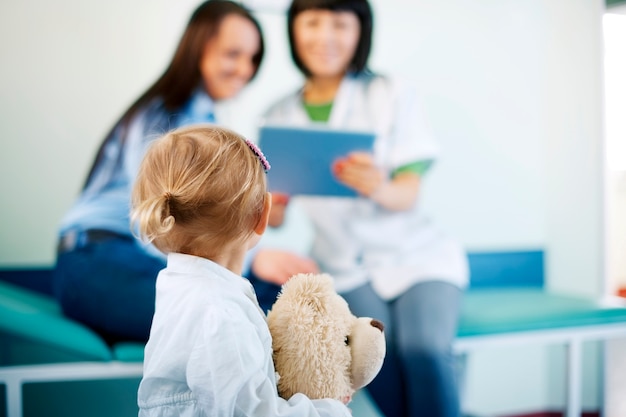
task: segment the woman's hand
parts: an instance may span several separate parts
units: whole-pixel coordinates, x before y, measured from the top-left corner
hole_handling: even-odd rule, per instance
[[[369,198],[388,210],[401,211],[410,209],[416,202],[420,186],[420,176],[411,172],[405,172],[395,175],[392,179],[388,179],[385,173],[375,165],[372,155],[361,152],[356,152],[338,160],[332,165],[333,172],[338,181],[358,192],[359,194]]]
[[[281,226],[284,220],[285,213],[287,205],[289,201],[289,195],[282,193],[272,192],[272,206],[270,212],[268,224],[272,227],[277,227]]]
[[[385,181],[385,174],[375,165],[374,160],[371,154],[360,152],[350,153],[347,157],[338,160],[332,165],[333,172],[338,181],[353,189],[363,196],[369,197],[377,191]]]
[[[251,268],[253,273],[260,279],[277,285],[281,285],[288,281],[294,275],[298,273],[318,273],[319,269],[316,263],[310,258],[300,256],[294,253],[282,250],[268,249],[260,249],[254,258]]]

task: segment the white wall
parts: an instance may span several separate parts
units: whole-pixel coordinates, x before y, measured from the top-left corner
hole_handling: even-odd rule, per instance
[[[425,203],[438,222],[458,236],[471,249],[513,249],[542,247],[548,249],[547,268],[549,286],[558,290],[597,295],[600,291],[602,268],[602,183],[601,0],[445,0],[374,0],[376,34],[371,63],[374,69],[410,78],[420,89],[434,129],[444,148],[444,155],[426,182]],[[163,71],[196,0],[148,0],[93,2],[77,0],[7,1],[0,3],[0,102],[2,150],[0,157],[0,267],[48,265],[53,264],[57,222],[76,197],[100,140],[122,111]],[[526,348],[475,354],[469,364],[467,403],[473,412],[492,415],[541,410],[563,404],[559,366],[551,365],[560,354],[553,350]],[[301,78],[291,65],[287,51],[283,18],[272,11],[258,13],[266,35],[268,53],[257,80],[234,104],[230,125],[250,136],[255,136],[255,118],[272,99],[297,85]],[[594,366],[586,378],[584,406],[598,407],[597,378]],[[514,376],[529,383],[521,390],[504,382]]]
[[[595,147],[589,138],[598,134],[600,92],[595,78],[599,70],[598,17],[601,2],[555,0],[465,2],[460,0],[379,0],[373,2],[376,15],[376,36],[371,62],[374,69],[407,77],[421,89],[432,124],[446,152],[426,184],[425,201],[437,220],[461,238],[470,249],[544,247],[549,240],[547,173],[555,163],[550,148],[584,142]],[[118,116],[163,70],[195,1],[111,1],[105,5],[71,0],[54,2],[3,2],[0,6],[0,46],[4,62],[0,70],[0,109],[3,121],[0,132],[5,148],[0,157],[0,184],[4,192],[0,231],[0,265],[48,265],[53,262],[57,223],[79,190],[99,142]],[[293,69],[286,49],[283,18],[275,12],[261,12],[260,16],[267,38],[268,54],[258,79],[238,100],[237,129],[254,137],[254,120],[268,102],[299,83],[300,75]],[[558,170],[569,171],[569,167],[556,166]]]
[[[551,26],[550,36],[545,39],[546,54],[545,69],[542,79],[543,92],[539,106],[545,127],[540,138],[545,144],[546,175],[543,182],[546,202],[546,247],[549,256],[547,266],[548,286],[553,289],[581,294],[601,296],[603,289],[603,274],[604,232],[603,228],[604,196],[604,159],[602,98],[602,16],[604,8],[601,2],[568,2],[567,7],[546,1],[546,16],[550,16]]]
[[[608,176],[607,180],[608,226],[608,270],[609,281],[607,285],[609,293],[613,293],[619,288],[626,288],[626,230],[626,116],[626,76],[626,55],[624,51],[626,47],[626,4],[619,7],[611,8],[604,18],[605,48],[604,62],[605,66],[604,70],[606,90],[605,99],[605,108]]]
[[[0,135],[3,147],[0,157],[0,189],[2,193],[2,207],[0,211],[0,264],[5,266],[50,265],[54,260],[57,223],[78,192],[101,139],[126,106],[163,70],[193,3],[166,1],[128,1],[115,0],[104,3],[69,0],[43,1],[7,1],[0,3],[0,51],[2,58],[0,69]]]

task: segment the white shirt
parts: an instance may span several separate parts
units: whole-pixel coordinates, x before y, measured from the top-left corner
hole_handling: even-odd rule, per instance
[[[411,209],[404,211],[391,211],[366,198],[343,198],[302,196],[292,200],[303,206],[315,229],[315,237],[312,244],[311,254],[322,270],[334,276],[336,289],[340,292],[349,291],[369,282],[380,296],[386,299],[394,298],[417,282],[428,280],[444,280],[463,288],[468,282],[468,267],[465,252],[458,242],[438,229],[421,211],[419,201]],[[439,152],[417,96],[413,89],[394,80],[370,74],[344,77],[334,101],[328,124],[332,128],[375,132],[374,157],[377,164],[389,175],[402,166],[422,160],[434,160]],[[305,126],[312,124],[304,108],[300,90],[281,100],[267,111],[264,124]],[[266,241],[259,244],[265,247]]]
[[[348,408],[339,401],[330,399],[312,400],[301,394],[296,394],[287,401],[277,395],[275,372],[272,359],[271,336],[263,313],[260,309],[251,286],[247,280],[207,259],[181,254],[169,254],[166,269],[161,271],[157,279],[156,306],[150,337],[145,349],[144,374],[138,391],[139,416],[203,416],[220,417],[243,416],[351,416]]]

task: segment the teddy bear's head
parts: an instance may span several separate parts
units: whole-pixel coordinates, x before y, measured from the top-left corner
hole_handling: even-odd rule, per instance
[[[345,300],[335,292],[332,279],[328,274],[298,274],[291,278],[283,287],[277,300],[268,313],[267,319],[273,341],[273,357],[278,379],[278,392],[284,398],[289,398],[296,393],[302,393],[313,399],[320,398],[333,398],[341,400],[351,397],[354,391],[368,384],[378,373],[382,365],[385,354],[385,342],[382,323],[371,318],[362,317],[358,318],[351,313]]]

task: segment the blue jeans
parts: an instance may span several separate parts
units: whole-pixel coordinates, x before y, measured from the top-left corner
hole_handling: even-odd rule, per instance
[[[462,292],[458,287],[448,283],[437,281],[428,281],[415,285],[397,298],[389,301],[381,299],[368,284],[342,295],[347,301],[353,313],[358,316],[372,317],[380,320],[384,323],[387,346],[387,351],[384,363],[380,372],[367,388],[379,408],[386,417],[406,416],[435,417],[460,417],[460,409],[455,360],[452,350],[452,344],[456,335]]]
[[[281,286],[261,280],[251,271],[248,271],[244,276],[250,281],[255,291],[258,303],[262,310],[266,313],[269,311],[275,302],[281,289]]]
[[[112,238],[101,242],[89,243],[84,246],[58,255],[54,275],[54,290],[65,315],[85,324],[101,334],[110,344],[121,340],[146,342],[148,338],[154,310],[155,298],[155,285],[158,272],[165,267],[165,261],[148,255],[137,244],[133,238]]]

